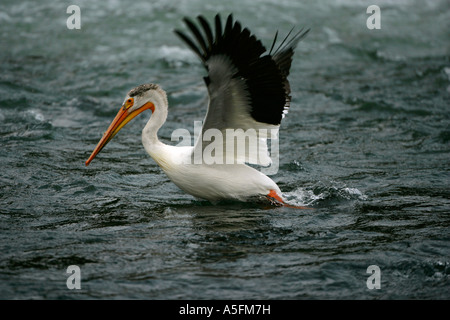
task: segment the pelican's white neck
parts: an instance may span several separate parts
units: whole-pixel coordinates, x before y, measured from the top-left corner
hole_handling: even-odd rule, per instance
[[[158,140],[157,135],[158,131],[165,122],[167,118],[168,112],[168,103],[166,94],[161,88],[156,90],[152,90],[147,93],[145,100],[153,103],[154,107],[154,111],[151,116],[144,128],[142,134],[143,140],[148,140],[152,143],[156,143]]]
[[[158,88],[154,90],[150,90],[145,98],[147,102],[152,102],[154,106],[154,111],[151,116],[144,128],[142,132],[142,142],[147,152],[153,159],[157,160],[158,154],[163,149],[168,146],[159,141],[158,136],[158,131],[166,121],[168,113],[168,103],[167,96],[164,90]]]

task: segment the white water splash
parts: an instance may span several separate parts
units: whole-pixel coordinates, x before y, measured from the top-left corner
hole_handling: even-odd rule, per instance
[[[298,206],[312,206],[326,200],[366,200],[369,198],[356,188],[343,187],[331,186],[319,186],[321,187],[305,188],[298,188],[290,192],[286,192],[283,194],[287,202],[290,204]]]
[[[40,110],[34,109],[29,110],[25,111],[25,114],[35,120],[39,122],[44,122],[45,120],[45,118],[43,114]]]

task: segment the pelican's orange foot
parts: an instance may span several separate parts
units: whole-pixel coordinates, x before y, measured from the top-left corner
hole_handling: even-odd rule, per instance
[[[271,203],[272,204],[276,206],[282,206],[290,208],[301,209],[312,209],[307,207],[301,206],[296,206],[285,203],[281,196],[277,194],[278,193],[274,190],[270,190],[269,194],[266,195],[267,198]]]

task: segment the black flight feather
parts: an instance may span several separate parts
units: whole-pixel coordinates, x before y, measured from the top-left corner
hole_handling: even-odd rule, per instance
[[[268,124],[279,125],[284,114],[290,103],[290,87],[287,79],[291,65],[294,50],[299,41],[309,32],[301,30],[295,35],[291,37],[292,29],[273,53],[277,37],[277,32],[269,53],[264,55],[266,49],[262,44],[247,28],[243,28],[239,22],[234,22],[231,13],[227,18],[224,28],[219,14],[215,16],[214,23],[215,36],[213,36],[211,27],[203,15],[198,18],[203,35],[196,24],[187,18],[183,19],[194,37],[197,44],[189,37],[179,30],[175,30],[176,34],[199,56],[207,69],[207,62],[213,55],[226,55],[235,67],[234,78],[242,79],[245,83],[250,101],[250,114],[256,121]],[[209,77],[205,77],[205,82],[208,87],[210,83]]]

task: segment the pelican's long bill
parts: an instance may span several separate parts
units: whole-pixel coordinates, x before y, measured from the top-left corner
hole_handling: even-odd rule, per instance
[[[134,102],[132,98],[129,98],[120,109],[116,116],[90,156],[86,163],[85,163],[87,167],[95,157],[112,138],[130,121],[142,112],[148,109],[152,110],[154,113],[154,103],[148,102],[141,107],[136,109],[132,108]]]

